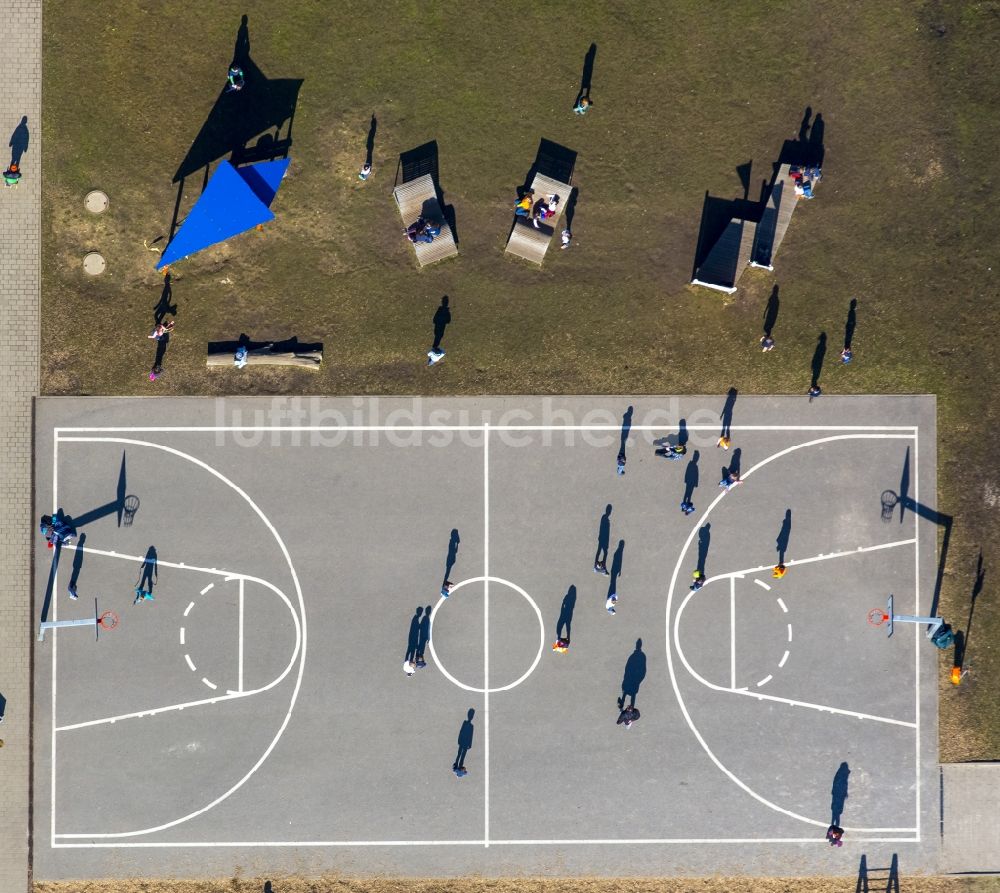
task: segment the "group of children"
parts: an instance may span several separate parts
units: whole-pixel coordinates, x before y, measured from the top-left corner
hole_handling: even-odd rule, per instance
[[[441,234],[442,228],[441,222],[421,216],[405,230],[403,231],[411,243],[432,243],[435,237]]]

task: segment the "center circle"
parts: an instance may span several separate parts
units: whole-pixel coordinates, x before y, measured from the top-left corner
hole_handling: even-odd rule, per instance
[[[505,686],[488,688],[489,694],[511,690],[527,679],[536,668],[543,654],[545,643],[544,621],[539,607],[525,590],[513,583],[504,579],[491,576],[480,576],[464,580],[453,585],[450,594],[451,598],[464,586],[477,583],[495,583],[514,590],[528,602],[536,614],[539,625],[539,644],[538,651],[530,667],[515,681]],[[470,692],[485,693],[487,689],[466,684],[450,674],[438,657],[434,647],[433,627],[438,611],[449,599],[442,596],[431,612],[431,634],[427,644],[433,661],[442,674],[455,685]]]

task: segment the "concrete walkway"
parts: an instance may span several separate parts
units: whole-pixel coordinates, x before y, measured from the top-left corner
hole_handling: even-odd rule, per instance
[[[23,152],[21,159],[22,180],[16,189],[4,189],[0,195],[0,430],[0,530],[5,531],[0,543],[0,694],[4,711],[0,734],[5,744],[0,752],[0,890],[16,892],[29,889],[29,771],[31,695],[31,538],[34,527],[32,516],[32,400],[39,388],[41,126],[40,121],[42,0],[0,0],[0,47],[0,136],[15,143],[12,151]],[[9,156],[0,159],[6,169]]]

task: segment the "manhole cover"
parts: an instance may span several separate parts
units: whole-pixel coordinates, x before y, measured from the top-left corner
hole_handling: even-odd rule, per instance
[[[102,191],[98,190],[93,190],[86,195],[85,200],[85,207],[90,213],[99,214],[103,212],[108,208],[109,202],[108,196]]]
[[[104,258],[100,253],[92,252],[86,255],[83,261],[84,271],[88,274],[94,276],[99,275],[104,272],[106,266],[106,262]]]

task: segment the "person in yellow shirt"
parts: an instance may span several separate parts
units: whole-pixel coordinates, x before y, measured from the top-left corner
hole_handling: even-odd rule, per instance
[[[516,216],[530,217],[533,202],[533,194],[531,191],[527,191],[518,201],[515,205],[515,212]]]

